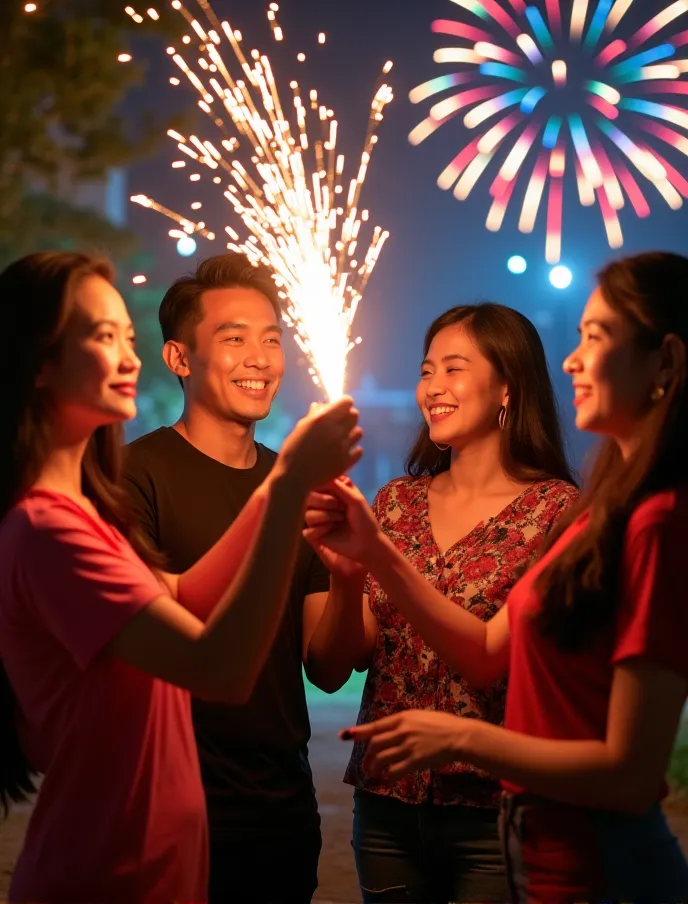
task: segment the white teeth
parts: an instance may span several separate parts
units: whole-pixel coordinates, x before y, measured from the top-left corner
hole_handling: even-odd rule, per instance
[[[445,407],[434,407],[430,409],[431,414],[433,415],[446,414],[451,414],[457,409],[454,407],[443,406]]]
[[[242,388],[248,389],[261,390],[266,387],[266,381],[235,381],[236,385]]]

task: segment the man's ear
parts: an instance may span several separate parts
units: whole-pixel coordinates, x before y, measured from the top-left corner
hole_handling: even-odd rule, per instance
[[[188,353],[187,346],[183,343],[173,340],[166,342],[163,348],[162,353],[163,360],[170,371],[179,378],[189,377],[190,371],[188,360]]]

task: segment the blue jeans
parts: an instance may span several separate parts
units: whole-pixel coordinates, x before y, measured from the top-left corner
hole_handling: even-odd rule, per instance
[[[630,904],[677,904],[688,900],[688,864],[675,837],[670,830],[660,806],[656,804],[642,817],[563,805],[529,795],[512,796],[504,794],[500,817],[500,828],[512,901],[522,904],[569,904],[573,901],[598,902],[626,902]]]
[[[495,810],[455,805],[408,804],[393,798],[357,790],[354,796],[354,814],[353,847],[364,904],[447,904],[451,902],[506,902],[508,895]]]

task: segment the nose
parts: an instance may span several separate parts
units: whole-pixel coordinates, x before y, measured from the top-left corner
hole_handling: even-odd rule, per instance
[[[119,370],[124,373],[138,373],[141,368],[141,361],[131,344],[127,341],[122,342],[122,354],[120,359]]]
[[[579,352],[580,348],[579,344],[564,360],[562,366],[563,370],[566,374],[573,375],[581,370],[581,362]]]
[[[428,380],[425,385],[426,393],[426,397],[435,398],[442,395],[446,390],[441,374],[433,374]]]
[[[266,349],[262,342],[255,342],[247,345],[244,363],[247,367],[254,367],[260,369],[266,369],[269,365],[269,361]]]

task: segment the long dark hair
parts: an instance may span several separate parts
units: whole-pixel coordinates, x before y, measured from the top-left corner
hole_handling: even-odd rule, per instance
[[[114,276],[111,265],[105,260],[74,252],[41,252],[17,260],[0,273],[0,384],[6,388],[3,407],[3,434],[0,443],[0,521],[37,480],[51,450],[50,399],[36,386],[37,378],[45,363],[60,358],[64,333],[73,308],[75,289],[83,278],[96,275],[112,283]],[[137,527],[120,477],[122,469],[122,427],[118,424],[99,427],[92,436],[85,453],[82,468],[84,493],[91,499],[102,517],[122,531],[142,558],[152,567],[160,566],[160,560]],[[0,805],[7,814],[10,801],[20,801],[35,790],[32,770],[21,748],[16,725],[16,699],[4,668],[0,661]]]
[[[553,639],[562,650],[583,649],[603,627],[612,624],[619,601],[620,565],[626,528],[631,514],[643,499],[661,490],[680,485],[688,480],[688,396],[685,391],[686,360],[665,388],[664,397],[653,405],[638,432],[636,452],[625,461],[616,442],[607,439],[598,453],[581,501],[562,518],[546,542],[545,551],[584,510],[589,513],[588,526],[539,574],[538,583],[543,605],[538,617],[542,632]],[[599,273],[598,284],[605,302],[633,326],[638,351],[658,350],[667,334],[677,335],[688,348],[688,258],[666,252],[644,253],[611,263]]]
[[[461,323],[509,389],[508,413],[502,434],[501,459],[505,473],[517,480],[539,480],[556,478],[574,484],[574,479],[566,458],[555,398],[543,345],[536,329],[526,317],[511,308],[495,303],[456,306],[438,317],[429,327],[423,343],[423,357],[427,356],[432,341],[441,330]],[[430,439],[428,426],[424,422],[406,461],[406,472],[411,476],[436,475],[450,468],[451,450],[440,451]]]

